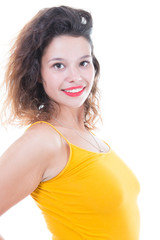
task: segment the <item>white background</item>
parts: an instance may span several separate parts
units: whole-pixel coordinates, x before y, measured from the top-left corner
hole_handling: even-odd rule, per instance
[[[102,98],[101,102],[103,121],[103,126],[98,133],[102,138],[106,140],[117,153],[133,171],[139,180],[141,185],[141,191],[138,200],[141,216],[141,225],[140,240],[160,240],[160,168],[159,166],[160,158],[160,95],[160,12],[159,1],[151,0],[132,0],[93,1],[55,0],[21,1],[16,0],[12,1],[6,0],[0,3],[0,81],[2,81],[4,72],[4,67],[7,57],[7,53],[11,41],[28,20],[38,12],[41,8],[50,7],[57,5],[67,5],[86,9],[92,13],[94,21],[94,26],[93,37],[95,48],[95,53],[101,64],[101,73],[100,86]],[[26,240],[30,239],[38,240],[51,239],[42,216],[39,210],[31,198],[29,197],[19,203],[2,216],[0,220],[0,232],[6,240]],[[6,148],[19,136],[23,133],[24,129],[9,128],[8,133],[0,127],[0,153],[3,153]]]

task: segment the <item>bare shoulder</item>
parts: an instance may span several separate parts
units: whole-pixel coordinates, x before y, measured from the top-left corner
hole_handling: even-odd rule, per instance
[[[41,124],[36,124],[28,128],[21,137],[20,137],[8,148],[4,154],[7,158],[10,154],[11,155],[15,156],[20,155],[24,158],[21,159],[25,159],[27,153],[28,158],[27,156],[28,161],[34,161],[39,161],[40,164],[41,159],[46,159],[45,163],[47,163],[47,159],[51,154],[53,159],[54,152],[61,146],[61,140],[59,134],[47,124],[39,123]]]
[[[47,150],[51,149],[52,151],[52,152],[61,146],[61,138],[59,134],[50,126],[49,125],[42,122],[43,123],[38,123],[34,125],[33,125],[27,129],[22,137],[24,140],[25,138],[27,142],[32,145],[32,144],[36,145],[36,149],[40,147],[44,150],[43,151],[46,149]]]
[[[26,196],[30,194],[39,184],[42,181],[44,173],[48,167],[51,161],[55,160],[56,153],[56,149],[61,147],[61,140],[59,134],[51,129],[45,124],[36,124],[28,129],[27,131],[8,148],[0,158],[0,182],[3,184],[0,184],[0,214],[1,214]]]

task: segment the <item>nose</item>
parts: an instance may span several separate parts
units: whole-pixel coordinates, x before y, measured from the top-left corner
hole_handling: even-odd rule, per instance
[[[72,66],[68,68],[67,78],[66,79],[68,82],[81,81],[82,79],[80,71],[78,68],[79,67],[73,66]]]

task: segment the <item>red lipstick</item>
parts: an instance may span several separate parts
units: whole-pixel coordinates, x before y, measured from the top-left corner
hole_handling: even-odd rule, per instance
[[[72,87],[64,89],[63,92],[67,95],[73,97],[75,97],[80,96],[83,92],[85,88],[86,87],[80,86],[75,86],[77,87]]]

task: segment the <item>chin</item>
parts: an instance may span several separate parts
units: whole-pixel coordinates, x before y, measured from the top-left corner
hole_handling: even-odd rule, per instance
[[[59,104],[59,106],[63,106],[62,105],[69,108],[74,108],[74,109],[83,107],[85,101],[80,102],[76,102],[78,103],[71,101],[73,102],[71,102],[67,104],[67,102],[66,102],[63,104]]]

